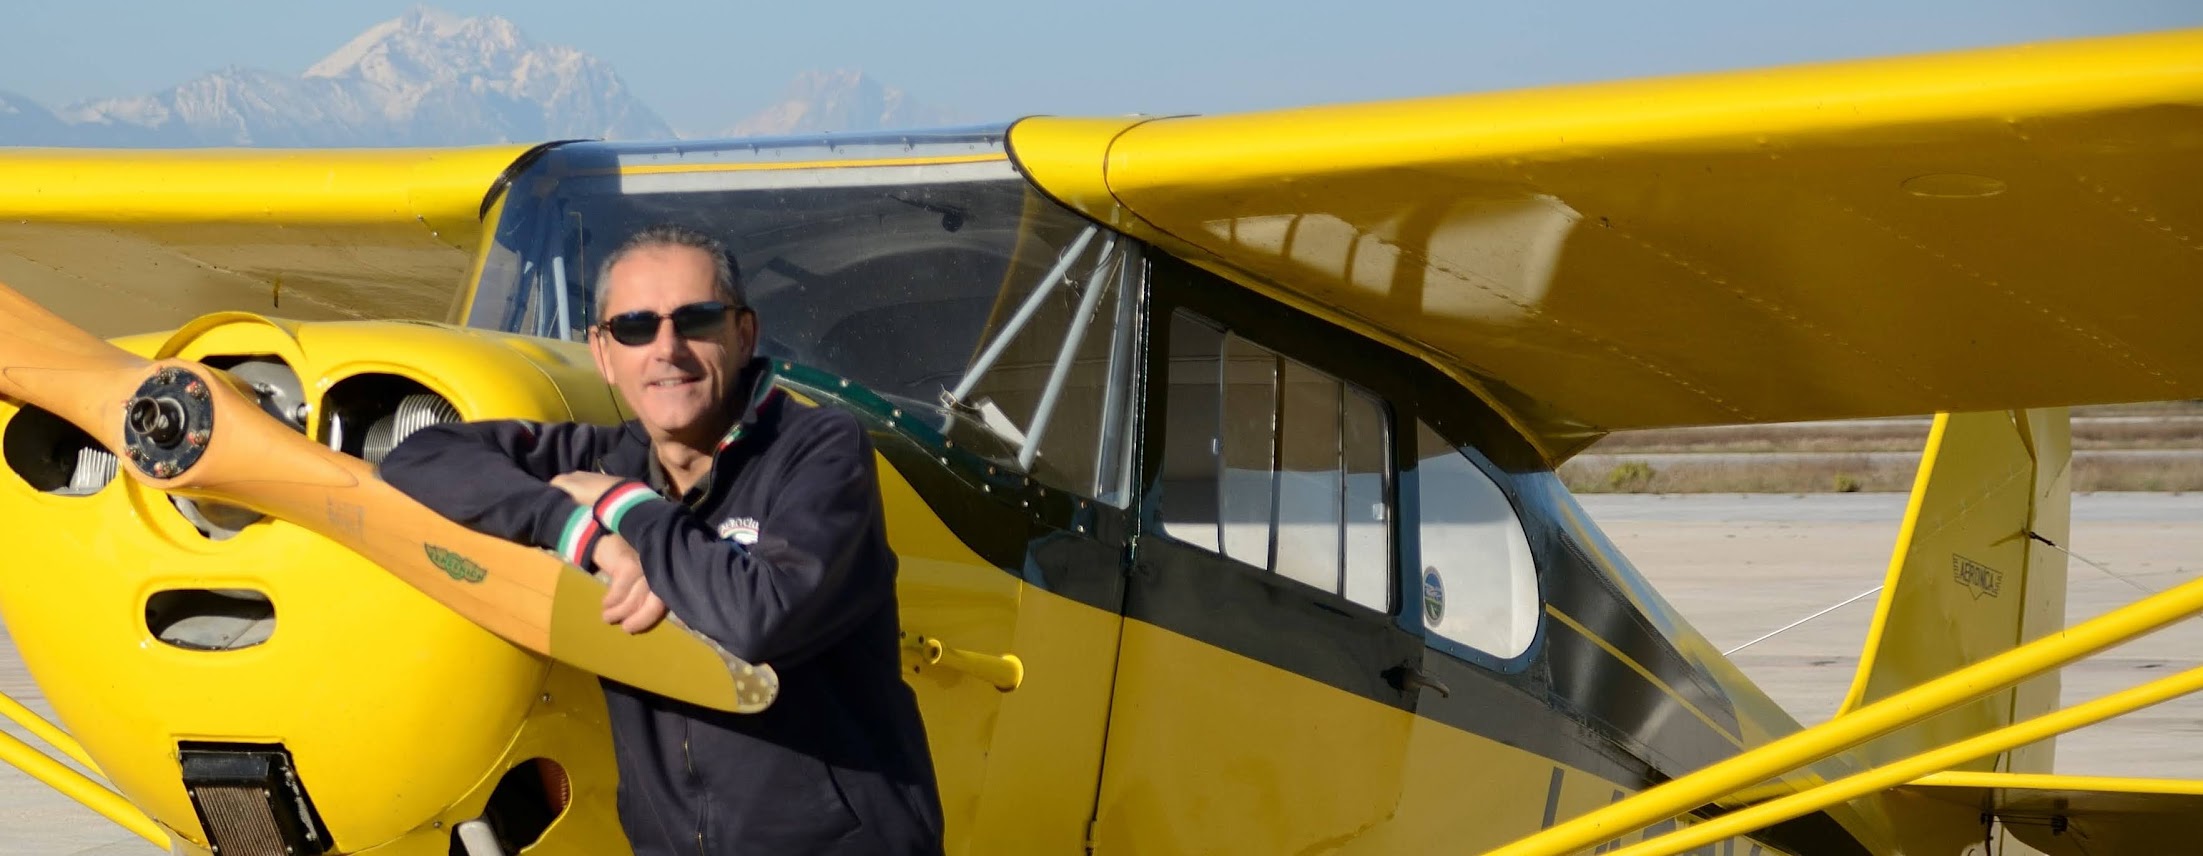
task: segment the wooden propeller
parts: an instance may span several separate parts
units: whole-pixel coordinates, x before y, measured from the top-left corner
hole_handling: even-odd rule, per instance
[[[604,584],[550,553],[475,532],[436,514],[375,477],[368,463],[321,446],[265,413],[224,373],[192,361],[142,359],[78,328],[0,284],[0,395],[44,409],[81,429],[120,459],[120,468],[150,488],[249,508],[309,529],[358,553],[470,621],[522,648],[646,691],[713,709],[747,713],[764,709],[777,697],[778,679],[771,667],[746,663],[674,619],[633,636],[600,620]]]

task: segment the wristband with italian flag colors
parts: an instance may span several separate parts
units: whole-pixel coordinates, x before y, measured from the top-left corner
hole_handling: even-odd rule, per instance
[[[634,508],[654,498],[655,494],[648,486],[638,481],[624,481],[608,490],[599,498],[594,507],[595,520],[606,530],[617,533],[626,514]]]
[[[568,563],[589,572],[595,572],[592,562],[594,547],[607,534],[607,530],[597,521],[590,508],[577,506],[570,515],[562,530],[556,549],[557,554]]]

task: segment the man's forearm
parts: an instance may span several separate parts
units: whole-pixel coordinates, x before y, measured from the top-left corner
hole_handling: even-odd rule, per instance
[[[390,453],[378,467],[383,480],[431,510],[481,533],[558,551],[586,512],[537,472],[553,473],[579,467],[581,455],[559,454],[564,449],[547,447],[531,425],[508,422],[442,424],[417,431]]]

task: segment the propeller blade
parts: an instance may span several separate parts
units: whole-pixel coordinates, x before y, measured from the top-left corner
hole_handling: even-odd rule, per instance
[[[123,405],[139,382],[137,375],[152,362],[81,330],[13,290],[0,285],[0,396],[34,403],[73,424],[112,450],[121,440]]]
[[[675,619],[633,636],[600,619],[604,584],[548,552],[485,535],[447,520],[376,478],[368,463],[317,444],[267,414],[219,371],[185,360],[146,361],[82,331],[0,285],[0,394],[40,407],[76,425],[123,460],[132,477],[157,490],[235,505],[291,522],[350,548],[456,613],[513,644],[630,686],[713,709],[744,713],[762,710],[777,697],[778,679],[771,667],[746,663]]]

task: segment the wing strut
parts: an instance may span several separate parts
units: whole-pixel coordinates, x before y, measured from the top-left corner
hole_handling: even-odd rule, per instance
[[[2075,661],[2203,612],[2203,579],[2197,579],[1937,678],[1822,724],[1789,735],[1494,850],[1489,856],[1558,856],[1590,848],[1667,819],[1678,817],[1732,794]],[[2041,722],[2051,716],[2076,718],[2109,708],[2121,712],[2160,700],[2136,703],[2135,696],[2120,694],[1973,738],[1979,740],[2024,726],[2055,727],[2068,719]],[[2185,673],[2128,692],[2167,692],[2164,682],[2190,677]],[[1939,752],[1969,744],[1965,740]]]
[[[2046,739],[2203,689],[2203,665],[2164,678],[1947,745],[1817,787],[1737,811],[1611,852],[1608,856],[1670,856],[1728,838],[1743,835],[1792,818],[1951,769],[1957,765]]]
[[[118,794],[12,735],[0,731],[0,761],[18,769],[166,851],[170,851],[172,842],[166,831],[149,816]]]
[[[0,692],[0,714],[7,718],[63,753],[79,764],[101,776],[106,775],[77,741],[56,726],[8,695]]]

